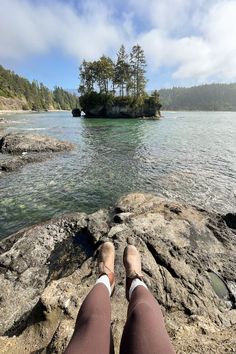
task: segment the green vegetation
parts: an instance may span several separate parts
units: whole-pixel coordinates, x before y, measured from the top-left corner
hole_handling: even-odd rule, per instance
[[[22,108],[26,110],[35,110],[62,109],[69,110],[78,106],[79,105],[78,98],[76,95],[71,94],[59,87],[55,87],[54,91],[51,91],[45,86],[43,84],[36,81],[31,82],[9,70],[4,69],[0,64],[0,97],[13,98],[17,98],[22,100]]]
[[[81,95],[80,98],[80,104],[83,111],[87,112],[99,106],[103,106],[105,111],[108,107],[115,106],[123,106],[128,105],[135,108],[142,107],[144,104],[150,106],[157,105],[159,109],[159,95],[156,90],[155,93],[150,96],[145,92],[146,82],[145,74],[146,62],[143,49],[138,44],[132,47],[130,55],[126,53],[124,45],[122,45],[117,54],[117,59],[114,63],[111,58],[103,55],[99,60],[90,62],[84,60],[80,67],[80,84],[79,91]]]
[[[160,95],[160,99],[164,110],[192,110],[215,111],[236,111],[236,84],[209,84],[187,88],[180,88],[176,87],[171,89],[162,89],[159,91]]]

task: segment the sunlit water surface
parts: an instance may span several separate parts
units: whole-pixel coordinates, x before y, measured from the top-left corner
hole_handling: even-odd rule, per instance
[[[119,119],[92,119],[72,118],[70,112],[56,113],[24,114],[7,116],[8,124],[4,126],[4,132],[17,132],[49,135],[75,144],[74,151],[56,156],[52,159],[41,163],[29,164],[19,171],[0,175],[0,237],[4,237],[23,227],[64,213],[76,211],[92,212],[100,208],[111,206],[122,195],[133,191],[147,192],[190,203],[222,213],[235,211],[236,181],[236,113],[220,112],[164,112],[164,118],[158,121],[151,120]],[[1,133],[3,133],[3,124],[1,124]]]

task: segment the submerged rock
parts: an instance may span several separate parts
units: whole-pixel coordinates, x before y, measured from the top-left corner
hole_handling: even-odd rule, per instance
[[[31,134],[27,135],[16,133],[18,134],[10,134],[3,136],[0,140],[0,153],[4,154],[5,158],[0,158],[0,171],[7,172],[11,172],[17,170],[22,167],[26,164],[36,162],[41,162],[47,159],[52,157],[52,153],[56,153],[65,151],[69,151],[73,149],[73,144],[68,142],[60,141],[54,138],[46,136],[36,135]]]
[[[98,246],[105,240],[109,239],[114,242],[116,249],[116,264],[117,286],[112,302],[112,324],[115,346],[118,347],[126,315],[127,305],[124,286],[125,275],[122,263],[123,250],[127,243],[136,245],[141,252],[143,270],[147,284],[160,304],[165,315],[166,325],[178,352],[185,353],[222,353],[226,351],[232,354],[235,347],[236,313],[236,282],[235,278],[236,260],[236,238],[235,229],[229,227],[225,221],[225,216],[215,214],[187,205],[174,202],[155,196],[135,193],[121,198],[114,208],[99,211],[90,215],[78,213],[68,215],[24,229],[2,241],[0,245],[0,281],[1,303],[0,342],[2,353],[30,353],[34,352],[63,353],[71,335],[80,304],[96,280],[96,260]]]
[[[2,159],[0,161],[0,171],[7,172],[11,172],[15,171],[19,169],[25,165],[29,163],[41,162],[51,157],[51,155],[49,154],[29,154],[31,155],[18,156],[10,157],[12,158]]]
[[[27,134],[27,135],[18,133],[16,134],[8,134],[4,136],[0,139],[0,153],[7,153],[19,155],[25,152],[57,152],[70,150],[73,148],[73,144],[66,142],[60,141],[54,138],[47,136]]]

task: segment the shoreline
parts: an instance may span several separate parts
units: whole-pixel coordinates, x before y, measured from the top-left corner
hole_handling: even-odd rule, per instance
[[[54,109],[56,110],[52,109],[54,110],[41,111],[25,110],[0,110],[0,115],[7,114],[15,114],[32,113],[42,113],[59,112],[70,112],[70,110],[64,110]]]
[[[45,111],[44,110],[40,111],[26,110],[0,110],[0,116],[5,114],[7,115],[14,114],[18,114],[37,113],[44,113],[63,112],[71,112],[71,110],[52,109]],[[224,111],[226,110],[221,111],[217,111],[209,110],[211,111],[193,110],[162,110],[161,112],[165,113],[166,112],[172,113],[187,112],[207,112],[212,113],[210,112],[221,113],[235,113],[236,111]]]

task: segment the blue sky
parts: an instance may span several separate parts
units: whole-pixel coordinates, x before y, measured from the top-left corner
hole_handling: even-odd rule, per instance
[[[0,63],[7,68],[11,69],[31,80],[36,79],[42,82],[51,88],[56,85],[69,89],[75,89],[79,86],[78,73],[78,68],[82,59],[91,60],[97,59],[103,54],[109,55],[115,59],[116,53],[122,43],[126,46],[128,52],[133,44],[138,43],[144,48],[148,65],[147,69],[148,89],[177,86],[187,86],[215,82],[236,82],[236,0],[101,0],[1,0],[0,31]]]

